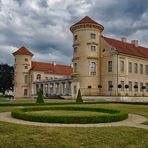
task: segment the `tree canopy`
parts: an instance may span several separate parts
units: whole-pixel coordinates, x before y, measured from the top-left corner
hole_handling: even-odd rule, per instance
[[[2,92],[4,96],[6,90],[13,90],[13,86],[14,74],[14,70],[13,66],[9,66],[8,64],[0,64],[0,92]]]

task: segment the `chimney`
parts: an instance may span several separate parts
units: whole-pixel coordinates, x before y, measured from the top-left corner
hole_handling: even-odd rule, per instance
[[[131,43],[137,47],[138,47],[138,40],[132,40]]]
[[[55,67],[56,65],[56,61],[53,61],[52,63]]]
[[[122,37],[121,40],[121,41],[125,43],[126,41],[127,43],[127,38],[126,37]]]
[[[74,63],[70,64],[71,68],[73,68],[73,64]]]

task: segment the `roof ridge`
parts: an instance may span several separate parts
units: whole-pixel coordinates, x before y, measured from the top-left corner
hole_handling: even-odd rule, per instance
[[[124,42],[118,39],[109,37],[103,36],[101,37],[105,38],[117,41],[122,43],[129,44],[134,46],[131,42]],[[137,46],[139,47],[140,47],[148,49],[148,48],[140,45]],[[136,47],[136,46],[135,46],[135,47]]]
[[[44,64],[54,65],[53,64],[53,63],[42,62],[38,61],[31,61],[34,62]],[[70,67],[70,65],[67,65],[57,64],[55,65],[61,66]]]

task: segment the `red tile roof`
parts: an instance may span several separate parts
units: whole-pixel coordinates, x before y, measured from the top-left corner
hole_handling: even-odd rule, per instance
[[[124,42],[114,39],[106,37],[103,37],[106,42],[112,46],[116,48],[119,53],[122,53],[135,56],[146,58],[148,58],[148,48],[143,47],[141,46],[137,46],[137,47],[131,43]]]
[[[30,70],[38,71],[42,71],[46,73],[57,74],[66,75],[70,75],[72,72],[72,67],[70,66],[60,65],[56,65],[47,63],[37,62],[33,61],[32,64],[32,68]]]
[[[70,28],[71,28],[76,25],[89,23],[98,25],[102,27],[103,30],[105,28],[100,24],[96,22],[88,16],[86,16],[78,22],[71,26]]]
[[[73,25],[81,24],[88,23],[99,24],[93,20],[88,16],[85,16],[85,17],[75,24]]]
[[[22,47],[17,50],[17,51],[12,54],[14,55],[28,55],[33,56],[33,55],[26,47],[22,46]]]

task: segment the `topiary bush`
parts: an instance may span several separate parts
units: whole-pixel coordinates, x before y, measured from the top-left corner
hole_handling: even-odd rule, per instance
[[[63,106],[57,107],[59,106],[56,106],[52,107],[31,107],[19,109],[17,109],[11,112],[12,117],[13,117],[25,120],[40,122],[53,123],[64,123],[68,124],[75,123],[83,124],[92,123],[103,123],[119,121],[126,119],[128,116],[128,114],[127,113],[116,110],[99,108],[78,107],[68,106]],[[79,116],[75,115],[75,114],[70,116],[62,115],[56,115],[52,114],[50,115],[46,114],[42,114],[38,113],[38,114],[29,113],[29,111],[42,111],[44,110],[56,110],[75,111],[83,111],[98,112],[98,115],[89,115],[84,113],[84,115]],[[106,113],[104,114],[99,114],[99,112]]]
[[[78,93],[76,100],[76,103],[83,103],[83,99],[82,98],[80,89],[79,88]]]
[[[41,88],[37,93],[37,98],[36,103],[44,103],[44,99]]]

